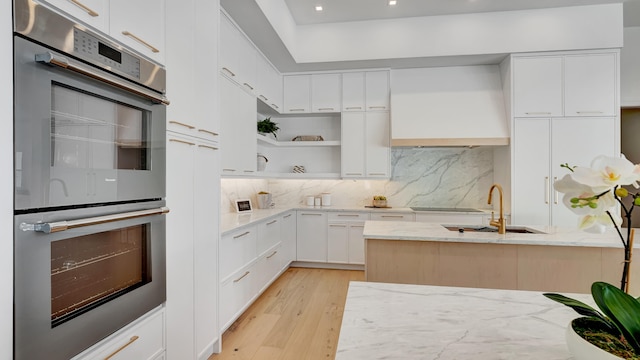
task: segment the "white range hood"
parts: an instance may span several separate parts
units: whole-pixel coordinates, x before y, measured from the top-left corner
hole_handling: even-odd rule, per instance
[[[464,146],[509,145],[509,128],[505,108],[499,65],[476,65],[471,66],[443,67],[391,70],[391,146]]]

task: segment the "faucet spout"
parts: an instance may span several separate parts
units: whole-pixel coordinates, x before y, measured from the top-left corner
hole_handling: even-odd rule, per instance
[[[496,221],[494,217],[494,212],[492,211],[491,221],[489,225],[498,227],[498,234],[506,234],[506,219],[504,218],[503,201],[503,190],[500,184],[494,183],[491,187],[489,191],[488,204],[492,204],[492,194],[494,189],[497,188],[499,192],[499,217]]]

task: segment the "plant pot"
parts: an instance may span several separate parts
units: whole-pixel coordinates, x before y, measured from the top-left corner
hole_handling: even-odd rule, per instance
[[[387,205],[387,200],[373,200],[373,206],[376,207],[380,207],[380,208],[388,206]]]
[[[575,360],[619,360],[620,358],[592,344],[584,339],[574,331],[573,326],[574,318],[568,326],[565,335],[568,349]]]
[[[272,194],[268,193],[269,194],[257,194],[257,197],[258,209],[268,209],[271,207],[272,201]]]

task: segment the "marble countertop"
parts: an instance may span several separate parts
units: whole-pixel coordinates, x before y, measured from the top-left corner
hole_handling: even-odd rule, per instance
[[[250,213],[245,214],[231,213],[222,214],[220,227],[222,234],[239,229],[245,226],[249,226],[253,223],[281,215],[292,210],[316,210],[328,212],[343,212],[347,211],[354,212],[390,212],[440,214],[486,214],[491,212],[491,210],[480,210],[483,212],[460,212],[438,211],[415,211],[410,208],[372,208],[358,207],[310,206],[299,206],[301,207],[285,208],[259,209],[255,209]]]
[[[416,359],[460,360],[464,359],[483,360],[542,359],[549,360],[572,359],[565,345],[565,330],[571,319],[580,316],[572,310],[542,296],[541,292],[447,287],[363,282],[350,282],[335,360]],[[572,297],[593,305],[590,294],[568,294]]]
[[[535,234],[523,233],[512,233],[502,234],[487,232],[464,232],[452,231],[439,224],[419,222],[398,222],[367,221],[362,235],[367,239],[425,241],[456,242],[533,245],[570,246],[593,247],[605,247],[622,248],[622,242],[613,228],[602,234],[595,234],[577,230],[547,226],[513,226],[520,228],[525,228],[540,232]],[[640,243],[635,243],[633,248],[640,248]]]

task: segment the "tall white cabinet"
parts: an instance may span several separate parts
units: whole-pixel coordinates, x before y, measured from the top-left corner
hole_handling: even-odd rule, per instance
[[[572,228],[577,228],[578,217],[562,203],[562,194],[555,191],[553,183],[570,172],[559,165],[566,163],[573,166],[588,166],[597,155],[618,156],[620,152],[619,79],[619,50],[602,50],[513,56],[511,60],[512,98],[511,204],[511,222],[515,224],[550,225]]]
[[[219,142],[220,124],[218,112],[218,74],[210,68],[216,68],[219,6],[217,1],[187,0],[166,0],[166,37],[167,96],[171,102],[167,109],[167,205],[171,210],[167,217],[167,256],[166,347],[166,359],[192,359],[203,360],[219,350],[220,338],[218,323],[218,267],[220,172],[220,159]]]

